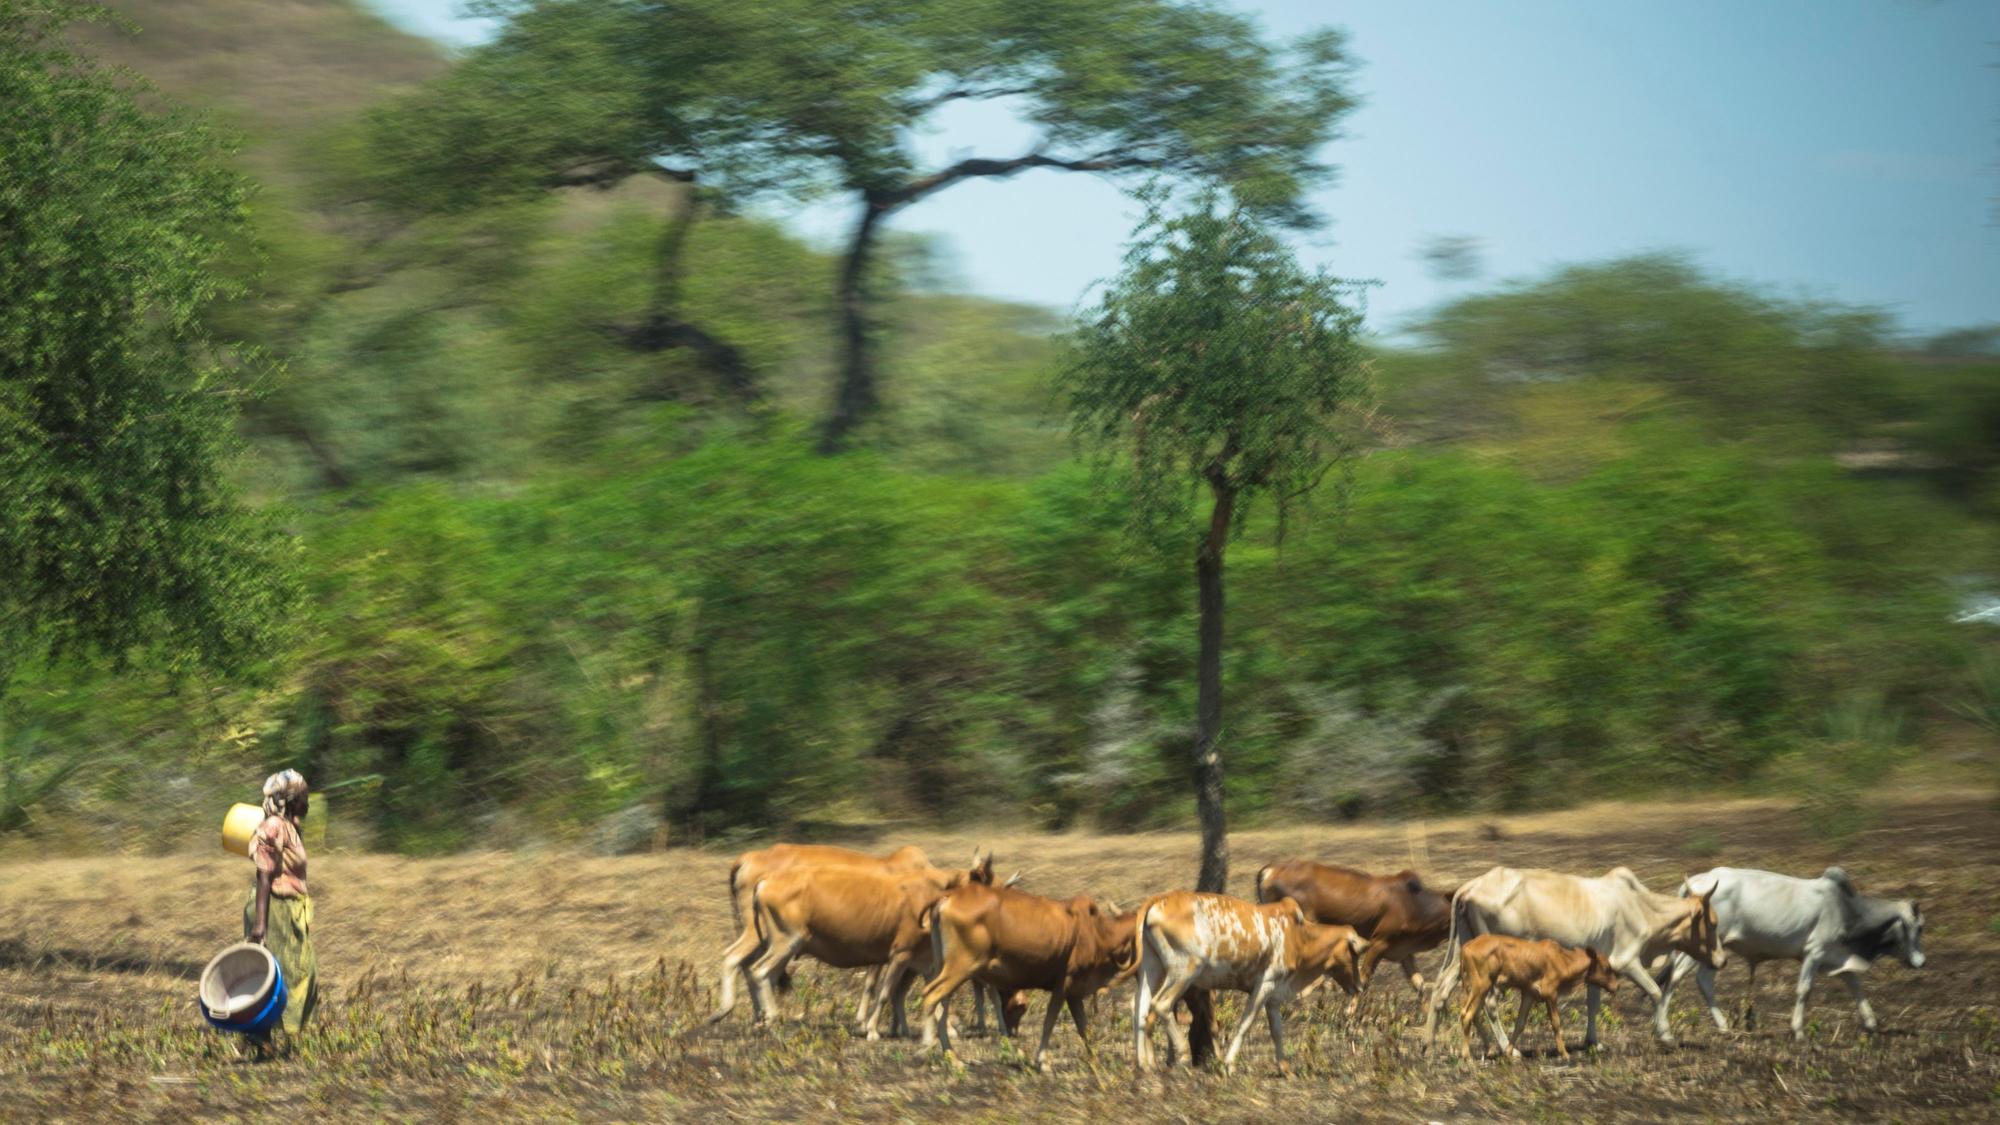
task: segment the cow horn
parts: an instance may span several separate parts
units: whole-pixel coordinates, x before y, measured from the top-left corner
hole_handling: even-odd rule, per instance
[[[1000,885],[1004,887],[1013,887],[1020,883],[1024,877],[1024,873],[1020,871],[1015,871]]]

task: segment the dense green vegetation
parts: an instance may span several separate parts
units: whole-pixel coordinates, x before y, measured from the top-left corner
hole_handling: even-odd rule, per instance
[[[1134,544],[1128,480],[1076,461],[1051,386],[1064,358],[1052,314],[938,291],[920,240],[891,240],[869,285],[883,408],[859,449],[823,457],[816,432],[842,371],[841,262],[732,205],[647,175],[603,187],[525,186],[410,207],[361,110],[283,120],[217,102],[249,134],[256,250],[232,241],[226,273],[246,288],[199,319],[207,340],[248,344],[282,365],[244,411],[236,482],[296,539],[303,594],[267,679],[250,685],[163,653],[119,647],[127,662],[25,663],[6,687],[4,736],[26,779],[79,756],[99,765],[51,793],[24,825],[40,839],[174,844],[200,833],[267,768],[295,763],[316,783],[365,781],[331,794],[342,840],[424,851],[596,832],[620,809],[649,809],[680,839],[896,817],[1124,827],[1190,824],[1197,615],[1189,578],[1207,509],[1176,513],[1184,555]],[[1699,784],[1807,784],[1836,826],[1855,791],[1912,754],[1963,749],[1993,707],[1987,633],[1949,625],[1960,576],[1994,575],[2000,363],[1977,331],[1910,348],[1873,312],[1783,301],[1668,256],[1566,268],[1437,310],[1413,347],[1371,350],[1386,419],[1341,491],[1286,519],[1256,507],[1229,557],[1228,806],[1241,820],[1524,805]],[[699,349],[634,347],[631,333],[663,310],[736,348],[758,379],[754,402],[732,393]],[[205,5],[138,6],[197,55]],[[682,231],[670,305],[659,298],[661,241],[699,198],[701,220]],[[148,72],[147,37],[109,49]],[[405,42],[365,25],[400,60]]]

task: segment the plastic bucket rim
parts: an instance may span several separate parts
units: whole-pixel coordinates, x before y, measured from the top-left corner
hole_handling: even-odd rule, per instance
[[[270,998],[276,996],[283,986],[282,969],[275,956],[267,947],[255,942],[240,941],[225,948],[212,957],[198,980],[197,1001],[203,1012],[213,1023],[238,1022],[242,1014],[254,1005],[246,1004],[240,1008],[218,1011],[210,1006],[206,992],[206,985],[210,977],[224,960],[240,952],[253,951],[260,955],[265,967],[265,974],[255,994],[265,996],[267,1006]]]

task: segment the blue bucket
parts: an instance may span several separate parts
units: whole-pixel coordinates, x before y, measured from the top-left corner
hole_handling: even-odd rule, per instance
[[[288,993],[281,968],[273,955],[261,944],[242,942],[222,950],[203,971],[196,1001],[204,1019],[217,1030],[258,1035],[278,1025],[286,1006]]]

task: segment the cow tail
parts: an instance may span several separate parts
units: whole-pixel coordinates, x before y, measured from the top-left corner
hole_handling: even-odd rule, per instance
[[[1840,866],[1829,866],[1821,877],[1837,885],[1850,894],[1855,893],[1855,888],[1848,874]]]
[[[923,924],[929,931],[929,938],[932,954],[932,974],[941,973],[945,964],[944,931],[941,921],[941,909],[945,899],[941,897],[926,908],[922,917]]]
[[[1270,875],[1273,869],[1273,865],[1267,864],[1258,869],[1255,884],[1257,901],[1261,903],[1269,901],[1266,897],[1267,886]]]
[[[728,893],[732,914],[740,931],[754,920],[744,918],[744,910],[739,899],[738,880],[741,862],[735,862],[730,866],[728,881]]]

